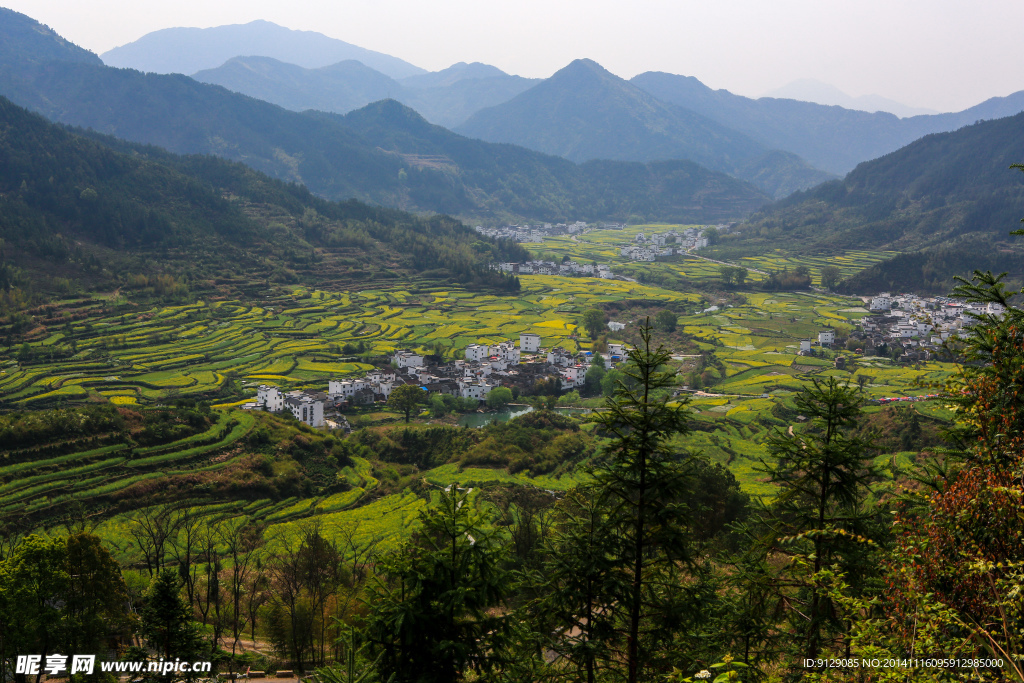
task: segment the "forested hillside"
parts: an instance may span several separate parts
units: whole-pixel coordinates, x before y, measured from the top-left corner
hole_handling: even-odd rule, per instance
[[[773,151],[746,135],[690,110],[663,102],[609,72],[592,60],[578,59],[549,78],[505,103],[478,112],[455,130],[460,133],[494,142],[512,143],[579,162],[597,159],[640,161],[687,159],[753,183],[772,196],[783,197],[795,190],[812,186],[831,177],[790,153]]]
[[[437,276],[509,286],[515,283],[486,272],[484,266],[493,259],[522,259],[525,253],[517,247],[481,239],[467,227],[447,217],[418,218],[396,210],[375,208],[352,201],[340,205],[316,197],[300,186],[273,180],[242,165],[209,157],[179,157],[155,148],[134,147],[113,139],[90,139],[60,128],[0,97],[0,237],[3,241],[3,289],[65,291],[82,286],[116,286],[128,272],[188,281],[215,280],[254,284],[318,277],[322,280],[400,276],[403,272],[432,271]]]
[[[740,228],[739,234],[729,244],[738,249],[782,248],[802,253],[827,253],[839,250],[873,248],[917,253],[877,265],[844,285],[851,291],[898,289],[948,291],[954,274],[967,275],[973,267],[991,267],[994,271],[1009,270],[1016,277],[1023,275],[1019,245],[1008,240],[1006,226],[1016,221],[1024,200],[1024,177],[1009,167],[1024,156],[1024,113],[1011,117],[974,124],[953,132],[930,135],[884,157],[860,165],[844,178],[793,196],[762,209]]]
[[[690,194],[664,194],[665,185],[657,172],[651,174],[653,180],[630,192],[614,187],[591,188],[585,169],[556,158],[510,146],[503,148],[449,134],[445,139],[435,136],[430,155],[445,158],[425,160],[415,148],[379,148],[379,142],[362,136],[338,117],[297,113],[179,75],[148,74],[87,63],[35,62],[19,54],[0,64],[0,94],[55,121],[80,126],[130,141],[160,146],[178,154],[212,154],[236,161],[280,179],[302,183],[318,196],[339,200],[352,198],[405,210],[454,214],[480,220],[625,220],[635,214],[646,220],[706,222],[741,218],[768,199],[749,184],[694,166]],[[28,41],[26,50],[46,53],[59,38],[53,32],[0,17],[0,35]],[[610,213],[592,204],[593,196],[608,196]],[[466,167],[451,162],[450,157],[458,151]],[[376,124],[385,128],[394,118],[385,117]],[[382,135],[403,136],[408,131],[401,129]]]

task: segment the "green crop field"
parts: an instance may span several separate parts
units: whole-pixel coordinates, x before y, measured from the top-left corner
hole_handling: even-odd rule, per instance
[[[722,263],[693,254],[668,257],[652,263],[631,261],[620,254],[621,247],[634,242],[639,232],[648,236],[672,230],[677,231],[699,226],[659,224],[630,225],[621,230],[593,230],[581,235],[549,237],[538,243],[524,244],[535,256],[561,259],[566,256],[574,260],[588,263],[592,261],[611,264],[614,271],[635,277],[640,274],[671,273],[689,282],[719,280]],[[766,278],[763,273],[806,266],[810,269],[813,284],[820,285],[820,271],[825,265],[839,268],[842,278],[848,277],[876,263],[893,257],[899,252],[852,250],[828,256],[810,256],[790,254],[779,250],[756,256],[745,256],[724,261],[748,269],[748,282],[760,282]]]
[[[339,293],[293,289],[289,296],[259,306],[229,301],[165,307],[126,315],[98,299],[83,308],[93,315],[62,326],[60,340],[51,332],[27,342],[28,361],[12,354],[0,368],[0,408],[39,408],[79,400],[110,400],[122,403],[154,403],[169,397],[216,395],[229,376],[252,384],[273,383],[291,388],[324,388],[328,378],[360,374],[371,367],[342,352],[345,345],[363,343],[368,351],[382,355],[398,348],[440,345],[460,349],[471,343],[500,341],[530,331],[541,335],[548,346],[571,346],[579,311],[591,306],[624,299],[676,300],[697,297],[627,282],[536,276],[524,282],[523,291],[516,299],[447,289],[385,290]],[[75,352],[58,360],[51,351],[56,347]]]
[[[629,319],[629,307],[669,305],[678,312],[678,334],[667,341],[689,345],[677,358],[684,377],[695,348],[716,361],[714,386],[691,398],[694,431],[673,441],[678,449],[701,454],[729,468],[750,495],[771,497],[773,490],[756,470],[770,433],[798,424],[793,397],[813,380],[833,376],[850,383],[862,381],[867,399],[932,393],[956,368],[937,362],[898,367],[887,360],[848,353],[846,369],[836,369],[831,358],[797,356],[799,340],[814,337],[824,325],[848,331],[865,312],[858,299],[813,292],[745,293],[706,311],[707,296],[624,281],[523,275],[520,295],[495,296],[449,286],[333,292],[295,288],[258,304],[235,301],[213,301],[145,310],[100,299],[76,301],[76,319],[32,332],[25,345],[10,348],[0,360],[0,409],[21,411],[109,403],[128,410],[150,409],[180,399],[202,399],[215,405],[209,426],[189,436],[143,448],[124,441],[85,441],[81,446],[58,443],[35,458],[4,459],[0,465],[0,519],[45,527],[71,510],[81,509],[126,563],[139,562],[126,531],[146,512],[147,496],[167,490],[198,496],[192,511],[211,518],[260,520],[270,543],[290,543],[298,528],[314,519],[328,535],[352,534],[360,543],[391,547],[408,534],[433,491],[456,483],[472,487],[529,486],[555,492],[574,486],[582,475],[536,476],[452,462],[418,472],[397,471],[357,456],[322,493],[252,488],[242,474],[268,467],[250,461],[254,434],[268,430],[284,445],[295,440],[295,427],[281,428],[280,418],[234,410],[261,383],[324,390],[329,378],[360,374],[371,367],[353,348],[378,356],[402,347],[460,349],[471,343],[516,338],[522,331],[540,334],[545,345],[587,349],[590,343],[576,326],[587,308],[621,302],[628,334],[638,321]],[[602,262],[619,258],[613,244],[641,228],[590,233],[580,240],[548,240],[542,248],[583,258],[582,248]],[[717,264],[696,260],[643,266],[669,268],[697,279],[717,277]],[[401,425],[395,412],[380,409],[359,416],[356,425],[390,430]],[[912,404],[921,420],[947,423],[952,414],[940,400]],[[287,481],[289,470],[276,455],[268,481]],[[759,256],[758,267],[777,262]],[[870,253],[850,268],[872,261]]]

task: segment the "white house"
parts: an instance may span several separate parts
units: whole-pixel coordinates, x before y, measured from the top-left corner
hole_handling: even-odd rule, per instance
[[[885,311],[890,310],[892,302],[887,292],[886,292],[872,298],[869,304],[869,311]]]
[[[806,340],[799,340],[799,348],[800,352],[810,352],[812,343],[809,339]]]
[[[314,428],[322,427],[324,423],[323,413],[324,409],[324,400],[317,395],[310,392],[292,391],[284,399],[285,407],[291,410],[292,414],[300,421]]]
[[[537,353],[540,349],[541,338],[539,335],[531,333],[522,333],[520,336],[520,351],[526,353]]]
[[[834,330],[830,329],[819,331],[818,336],[818,340],[819,344],[824,345],[830,345],[834,343],[835,339],[835,334]]]
[[[509,365],[518,365],[520,361],[520,349],[515,346],[514,342],[510,341],[505,341],[491,347],[491,355],[497,357]]]
[[[627,354],[625,344],[619,343],[612,343],[608,345],[608,350],[609,358],[615,360],[624,360]]]
[[[466,360],[474,362],[481,362],[488,359],[491,354],[489,345],[483,344],[469,344],[465,350],[465,356]]]
[[[423,364],[424,360],[423,356],[412,352],[408,350],[398,350],[393,357],[393,360],[399,368],[403,368],[419,366]]]
[[[589,366],[585,364],[578,364],[565,368],[561,372],[562,377],[576,387],[583,386],[586,374]]]
[[[485,400],[489,392],[498,385],[481,379],[473,381],[459,381],[460,394],[464,398],[472,398],[481,401]]]
[[[280,412],[284,406],[284,396],[276,386],[264,385],[260,385],[257,391],[256,408],[269,412]]]
[[[549,365],[553,365],[567,367],[574,365],[573,356],[569,352],[564,349],[559,347],[555,347],[549,351],[546,360]]]

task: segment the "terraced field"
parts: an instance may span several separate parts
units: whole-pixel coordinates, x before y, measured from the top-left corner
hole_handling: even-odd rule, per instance
[[[89,316],[38,330],[27,347],[30,360],[11,349],[0,360],[0,408],[36,408],[82,400],[109,401],[123,405],[155,403],[173,397],[212,397],[229,392],[228,378],[253,384],[272,383],[288,388],[325,388],[328,378],[362,373],[370,367],[344,350],[362,344],[366,351],[382,355],[398,348],[440,345],[457,349],[479,341],[494,342],[531,331],[541,335],[546,346],[576,346],[572,338],[581,311],[598,303],[626,299],[675,300],[686,296],[629,282],[538,276],[530,278],[517,298],[501,297],[454,289],[401,289],[335,293],[294,289],[288,296],[256,305],[230,301],[207,302],[142,311],[126,303],[113,304],[99,300],[80,302],[75,311]],[[74,355],[51,360],[55,350]]]
[[[902,368],[882,359],[849,354],[846,370],[835,369],[832,360],[797,356],[798,339],[812,337],[826,324],[842,330],[867,313],[856,299],[813,293],[746,293],[746,304],[702,312],[697,296],[621,281],[525,275],[518,297],[497,297],[451,288],[431,288],[329,292],[300,290],[257,304],[223,301],[145,309],[99,300],[73,302],[74,320],[55,315],[56,322],[33,333],[27,363],[22,348],[10,348],[0,374],[2,408],[21,410],[85,401],[144,407],[181,397],[211,398],[221,408],[216,423],[205,432],[158,447],[138,448],[124,442],[25,462],[6,458],[0,469],[0,520],[54,519],[60,511],[82,505],[98,523],[97,532],[120,550],[123,561],[137,561],[125,530],[144,512],[135,500],[125,509],[104,507],[103,501],[119,500],[128,492],[174,478],[215,479],[248,455],[247,439],[267,416],[232,409],[255,384],[271,382],[287,388],[324,388],[329,377],[362,372],[367,366],[345,348],[360,345],[377,355],[400,347],[461,346],[512,337],[526,330],[540,334],[546,345],[577,346],[576,324],[587,307],[612,301],[687,302],[678,324],[690,343],[711,354],[721,372],[712,389],[692,399],[695,431],[676,440],[678,448],[702,453],[730,468],[750,494],[769,496],[773,492],[754,469],[770,431],[798,424],[794,396],[814,378],[833,376],[855,384],[862,376],[868,398],[931,393],[955,368],[937,362]],[[575,476],[531,478],[504,470],[446,465],[417,474],[427,493],[405,490],[384,495],[369,461],[359,459],[342,473],[350,489],[285,499],[242,497],[196,502],[196,511],[213,519],[254,519],[266,522],[268,541],[288,544],[298,526],[315,518],[329,535],[353,534],[361,543],[392,546],[408,534],[431,491],[457,482],[476,487],[513,483],[560,491],[575,483]],[[923,420],[948,420],[950,414],[938,400],[913,405]]]
[[[649,235],[672,230],[682,230],[694,226],[659,224],[626,226],[623,230],[594,230],[583,235],[546,238],[543,242],[524,244],[530,251],[539,256],[550,254],[560,259],[565,255],[577,261],[620,264],[620,272],[625,267],[631,275],[646,272],[670,271],[691,281],[719,280],[721,264],[693,255],[675,256],[655,263],[633,262],[621,256],[619,248],[634,241],[638,233]],[[850,251],[827,257],[795,255],[777,250],[773,253],[736,259],[728,262],[748,268],[748,282],[759,282],[766,277],[757,271],[769,272],[806,266],[811,269],[813,284],[820,285],[820,269],[825,266],[834,266],[839,268],[844,278],[872,265],[895,256],[899,252],[879,251]]]

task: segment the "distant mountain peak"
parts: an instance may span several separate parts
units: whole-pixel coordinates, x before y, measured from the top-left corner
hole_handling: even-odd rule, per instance
[[[423,69],[395,57],[347,43],[314,31],[288,29],[266,20],[256,20],[245,24],[235,24],[206,28],[175,27],[154,31],[132,42],[103,53],[102,58],[107,65],[149,72],[191,74],[219,67],[233,57],[244,55],[271,57],[283,62],[311,69],[327,66],[345,60],[354,59],[392,78],[401,78],[426,73]]]
[[[611,76],[615,76],[597,62],[588,58],[580,58],[574,60],[554,74],[552,78],[562,75],[587,74],[597,74]]]
[[[401,79],[402,85],[412,88],[446,87],[463,80],[475,80],[491,78],[503,78],[508,79],[517,77],[511,76],[497,67],[479,62],[458,62],[442,70],[413,76]]]

